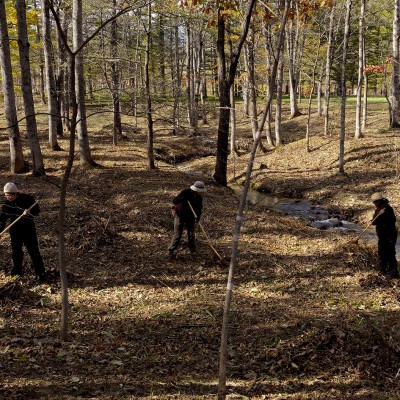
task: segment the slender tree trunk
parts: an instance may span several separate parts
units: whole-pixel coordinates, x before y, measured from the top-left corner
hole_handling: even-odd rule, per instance
[[[207,84],[206,63],[206,53],[204,43],[204,39],[201,39],[201,87],[200,94],[202,109],[202,117],[203,125],[207,124],[208,123],[207,118],[207,110],[206,106],[207,92]]]
[[[217,44],[218,60],[219,103],[220,111],[218,126],[217,155],[215,169],[213,176],[217,183],[223,185],[227,184],[228,143],[229,134],[230,98],[230,88],[233,84],[242,47],[246,38],[253,10],[255,4],[255,0],[249,0],[247,4],[247,8],[243,22],[240,37],[236,49],[232,54],[229,66],[229,73],[227,74],[225,62],[225,26],[224,7],[220,4],[218,9]]]
[[[231,257],[223,314],[223,319],[221,333],[219,372],[218,400],[226,400],[227,388],[226,382],[227,376],[228,334],[230,311],[233,295],[234,280],[238,259],[238,253],[240,233],[241,227],[244,221],[244,211],[247,199],[247,196],[250,185],[250,180],[256,154],[261,136],[270,107],[272,99],[272,94],[267,100],[259,125],[259,130],[250,155],[246,172],[246,176],[239,206],[238,212],[232,237]],[[284,33],[289,5],[287,0],[285,0],[285,10],[282,19],[278,42],[277,51],[271,75],[271,81],[274,86],[278,62],[281,56],[284,37]],[[271,94],[275,91],[272,88]]]
[[[283,143],[281,136],[281,131],[282,109],[283,83],[283,72],[284,66],[283,57],[279,60],[277,74],[276,93],[276,97],[275,120],[275,145],[278,146],[282,145]]]
[[[320,69],[320,71],[317,84],[317,113],[318,117],[321,117],[322,115],[322,101],[321,97],[322,89],[322,81],[323,71],[323,67],[321,64]]]
[[[69,304],[68,299],[69,295],[68,288],[68,281],[66,265],[67,259],[65,241],[65,227],[66,205],[66,201],[68,184],[74,160],[75,150],[76,133],[78,109],[76,94],[75,72],[76,68],[75,63],[75,59],[76,55],[73,53],[69,53],[68,66],[68,73],[70,77],[69,82],[69,96],[71,104],[70,136],[68,158],[61,185],[60,192],[60,202],[58,224],[58,240],[59,246],[58,257],[61,285],[61,301],[62,307],[60,325],[61,338],[65,341],[68,339],[68,326]]]
[[[58,55],[60,59],[57,81],[58,107],[61,118],[58,120],[57,131],[58,136],[63,136],[63,131],[67,132],[70,130],[69,105],[69,85],[68,56],[64,49],[61,38],[61,34],[68,38],[68,29],[71,18],[71,9],[70,7],[60,10],[61,15],[61,19],[60,23],[61,25],[60,29],[62,33],[57,29],[57,45]]]
[[[266,37],[266,41],[267,43],[266,48],[267,52],[266,63],[266,76],[267,90],[266,97],[273,99],[273,93],[271,93],[272,84],[271,81],[270,73],[272,69],[271,65],[273,64],[272,57],[273,52],[272,47],[272,39],[270,26],[267,23],[264,27],[264,33]],[[272,115],[273,101],[271,101],[271,104],[267,119],[266,139],[268,145],[273,146],[272,133],[272,128],[271,124],[272,120]]]
[[[158,61],[160,77],[160,96],[165,99],[166,96],[166,80],[165,45],[165,38],[164,19],[162,15],[158,15],[158,44],[159,52]]]
[[[364,59],[363,62],[364,67],[363,74],[363,80],[364,90],[363,97],[362,116],[361,130],[364,132],[366,128],[367,115],[368,95],[368,79],[365,67],[366,65],[366,58],[365,39],[365,35],[364,37],[364,44],[363,42],[364,48],[363,55]]]
[[[361,138],[363,135],[361,124],[362,106],[362,93],[364,69],[365,67],[364,62],[365,58],[364,53],[365,45],[364,47],[365,35],[365,0],[361,0],[359,22],[359,42],[358,65],[358,79],[357,83],[356,104],[356,111],[355,138]],[[364,92],[366,89],[364,86]]]
[[[305,34],[306,30],[304,26],[301,42],[299,38],[300,30],[300,19],[297,14],[296,23],[296,29],[293,28],[294,22],[293,18],[289,23],[287,35],[286,35],[288,59],[287,64],[288,62],[289,82],[290,108],[291,107],[290,118],[294,118],[301,115],[298,105],[298,99],[297,99],[299,84],[299,75],[300,69],[298,65],[301,59],[305,40]]]
[[[172,70],[173,88],[173,93],[174,101],[172,118],[173,122],[173,134],[177,134],[180,128],[180,117],[179,115],[180,111],[179,104],[180,106],[181,86],[181,73],[179,51],[179,27],[177,24],[174,28],[174,50],[173,55],[174,65]]]
[[[231,153],[234,154],[232,153],[238,154],[237,148],[236,145],[236,116],[235,101],[235,97],[233,87],[231,87],[230,94],[231,109],[230,116],[230,128],[231,132],[230,139],[230,145]]]
[[[193,44],[194,44],[192,32],[190,22],[187,22],[186,25],[186,95],[187,107],[188,121],[190,129],[190,135],[197,135],[198,123],[198,114],[195,96],[194,73],[194,53]]]
[[[134,103],[133,112],[135,123],[135,127],[139,126],[138,125],[138,108],[139,86],[139,82],[141,73],[141,68],[139,68],[140,59],[139,50],[139,41],[140,39],[138,34],[135,50],[135,54],[134,61],[135,59],[134,76],[134,92],[133,99]]]
[[[14,86],[12,72],[11,57],[9,43],[8,29],[6,17],[5,0],[0,0],[0,62],[2,78],[2,88],[4,99],[4,103],[5,115],[10,146],[10,170],[12,174],[22,173],[28,171],[28,165],[23,158],[22,143],[18,123],[17,112],[16,107]]]
[[[83,52],[81,51],[75,56],[75,80],[77,101],[78,105],[77,128],[80,156],[80,165],[83,167],[93,167],[97,165],[92,159],[89,141],[86,115],[85,92],[85,84],[84,67]],[[82,9],[82,0],[73,0],[72,13],[73,37],[73,47],[75,52],[79,49],[83,41],[82,26],[83,28]]]
[[[244,49],[244,64],[245,72],[243,79],[243,111],[246,116],[249,116],[249,105],[250,101],[249,84],[249,54],[248,56],[249,48],[245,44]]]
[[[245,44],[245,50],[247,47],[247,51],[245,53],[245,58],[247,58],[248,70],[248,75],[249,109],[249,114],[251,121],[253,140],[255,140],[258,130],[258,122],[257,99],[256,77],[255,68],[256,64],[255,59],[255,54],[256,52],[254,44],[255,33],[254,32],[254,26],[251,24],[249,28],[248,38]],[[259,147],[264,153],[266,150],[263,144],[262,140],[260,140]]]
[[[306,151],[310,153],[310,127],[311,113],[312,97],[315,89],[316,83],[316,71],[318,66],[319,58],[321,43],[321,35],[319,35],[319,39],[316,56],[313,65],[311,80],[311,88],[308,101],[307,121],[306,126]]]
[[[122,134],[122,126],[120,108],[120,74],[118,56],[118,30],[117,21],[115,18],[111,23],[111,38],[110,42],[111,64],[111,79],[113,106],[113,144],[117,146],[118,139]],[[117,1],[113,0],[113,10],[114,16],[116,13]]]
[[[332,46],[333,38],[334,22],[335,6],[332,6],[330,17],[330,21],[328,33],[328,44],[326,58],[325,83],[324,106],[324,134],[328,136],[329,118],[329,106],[330,98],[331,82],[330,77],[332,62]]]
[[[54,8],[50,2],[50,0],[46,0],[46,4],[56,20],[58,32],[60,36],[60,44],[62,43],[63,50],[67,55],[68,64],[66,67],[66,73],[70,76],[68,89],[71,102],[71,111],[69,149],[67,163],[65,167],[60,189],[60,194],[58,220],[58,265],[60,273],[61,291],[61,306],[60,333],[61,339],[65,341],[68,339],[68,326],[69,304],[68,299],[69,295],[68,290],[68,280],[66,266],[67,259],[65,241],[65,226],[66,206],[67,188],[74,160],[75,153],[76,125],[78,110],[76,95],[75,74],[76,67],[75,64],[76,55],[68,45],[66,37],[59,18]]]
[[[346,82],[346,64],[347,60],[348,44],[350,33],[350,21],[352,1],[350,0],[346,0],[346,12],[344,37],[343,48],[343,54],[341,68],[341,79],[340,83],[341,89],[341,124],[340,135],[339,158],[339,172],[343,174],[345,173],[344,168],[344,157],[345,131],[346,119],[345,112],[347,95]]]
[[[20,60],[21,74],[21,87],[23,95],[26,120],[26,131],[29,143],[31,153],[33,168],[33,174],[38,176],[45,175],[45,170],[39,142],[36,120],[36,116],[32,88],[32,81],[30,69],[29,47],[27,26],[26,17],[26,5],[25,0],[16,0],[15,6],[17,13],[18,35],[18,44]]]
[[[51,26],[49,10],[45,0],[42,0],[42,4],[43,38],[44,56],[45,60],[46,82],[46,88],[48,100],[48,109],[49,117],[48,115],[49,129],[49,139],[50,149],[58,151],[60,148],[57,138],[57,124],[59,117],[59,110],[57,96],[56,80],[55,79],[53,65],[53,56],[51,38]]]
[[[151,2],[149,2],[148,7],[148,23],[146,33],[146,43],[145,70],[144,74],[145,76],[145,82],[147,105],[147,120],[148,128],[147,145],[148,165],[148,169],[155,169],[154,152],[153,146],[154,136],[153,127],[152,110],[152,106],[150,90],[149,64],[150,58],[151,29],[151,25],[152,11]]]
[[[390,128],[400,128],[400,53],[399,49],[400,41],[400,0],[395,0],[394,5],[393,32],[392,37],[393,53],[392,57],[393,61],[392,63],[393,67],[391,92],[390,99],[390,108],[391,112],[390,119]]]
[[[43,56],[40,52],[39,55],[39,87],[41,102],[42,106],[46,104],[45,91],[44,61]],[[39,44],[43,43],[42,42],[42,38],[40,24],[39,19],[38,22],[36,26],[36,42]],[[36,1],[33,2],[35,10],[38,11],[38,9]]]

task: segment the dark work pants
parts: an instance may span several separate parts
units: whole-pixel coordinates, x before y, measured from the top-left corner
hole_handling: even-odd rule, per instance
[[[380,264],[380,269],[382,273],[389,273],[393,277],[399,277],[398,270],[398,266],[396,258],[396,252],[395,247],[397,236],[391,237],[379,238],[378,243],[378,253]]]
[[[21,230],[14,231],[10,233],[11,238],[12,254],[13,267],[11,273],[12,276],[17,275],[23,275],[23,246],[24,244],[32,261],[33,267],[37,276],[43,276],[45,272],[44,264],[40,252],[35,227],[30,227],[29,229]]]
[[[193,252],[195,251],[195,220],[190,220],[182,221],[176,214],[174,217],[174,234],[170,245],[168,249],[172,253],[179,246],[182,236],[185,225],[188,236],[188,246],[190,251]]]

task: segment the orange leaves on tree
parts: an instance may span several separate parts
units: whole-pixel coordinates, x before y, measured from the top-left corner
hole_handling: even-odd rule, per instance
[[[366,65],[364,69],[364,70],[367,74],[378,73],[382,73],[386,70],[385,69],[384,65]]]

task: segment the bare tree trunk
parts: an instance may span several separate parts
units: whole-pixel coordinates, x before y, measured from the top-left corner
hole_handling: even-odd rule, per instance
[[[345,115],[346,101],[347,97],[346,80],[346,65],[348,48],[348,44],[350,33],[350,20],[351,12],[352,0],[346,0],[346,12],[344,37],[343,48],[343,54],[341,68],[341,79],[340,84],[341,88],[341,124],[340,135],[339,158],[339,172],[343,174],[345,173],[344,168],[344,160],[345,128],[346,119]]]
[[[112,90],[113,110],[113,144],[117,146],[118,139],[122,134],[122,126],[120,108],[120,74],[118,56],[118,30],[117,21],[115,18],[111,23],[111,38],[110,42],[111,68],[111,86]],[[116,14],[117,1],[113,0],[113,14]]]
[[[30,69],[29,47],[27,26],[26,17],[26,5],[25,0],[16,0],[15,5],[17,13],[18,35],[18,44],[20,60],[21,74],[21,87],[23,95],[26,120],[26,131],[29,143],[31,153],[33,174],[38,176],[45,175],[45,170],[39,142],[36,120],[36,116],[32,88],[32,81]]]
[[[266,63],[266,76],[267,90],[266,97],[273,99],[273,93],[271,93],[272,84],[270,75],[271,69],[272,60],[271,62],[273,52],[272,47],[272,39],[270,26],[267,23],[264,27],[264,33],[266,37],[266,41],[267,43],[266,48],[267,52]],[[271,124],[272,120],[272,115],[273,103],[271,100],[271,106],[267,118],[267,122],[266,137],[268,145],[273,146],[272,135],[272,128]]]
[[[180,103],[179,99],[181,94],[181,73],[179,51],[179,28],[177,24],[174,28],[174,52],[173,54],[174,66],[172,70],[173,90],[173,95],[174,99],[172,119],[173,121],[173,134],[177,134],[180,128],[180,109],[179,107]]]
[[[135,122],[135,127],[139,126],[138,125],[138,108],[139,86],[139,76],[141,73],[141,68],[139,68],[140,55],[139,54],[139,36],[138,34],[136,43],[135,54],[134,83],[133,88],[134,86],[133,103],[134,101],[133,108],[133,114]]]
[[[248,0],[247,7],[243,21],[241,32],[236,49],[232,54],[228,74],[226,69],[225,40],[225,20],[223,15],[224,11],[224,7],[221,3],[218,9],[217,43],[218,61],[219,102],[220,112],[218,125],[217,154],[215,168],[213,176],[216,182],[222,185],[227,185],[227,173],[229,132],[230,98],[230,88],[233,84],[242,47],[246,38],[253,10],[255,4],[255,0]]]
[[[249,96],[250,98],[249,89],[249,55],[248,56],[249,48],[245,44],[244,49],[244,64],[245,72],[243,79],[243,111],[246,116],[249,116],[249,102],[250,104]]]
[[[258,146],[265,123],[270,107],[272,96],[266,100],[266,104],[259,125],[259,130],[250,155],[247,167],[244,185],[240,201],[238,212],[232,237],[231,258],[224,306],[221,336],[219,373],[218,400],[225,400],[227,392],[226,378],[228,347],[228,332],[231,302],[232,304],[234,279],[237,265],[240,232],[244,219],[244,211],[247,199],[247,195],[250,185],[250,179]],[[284,33],[289,5],[288,4],[289,0],[285,0],[285,10],[282,19],[278,42],[277,51],[271,75],[271,81],[274,86],[279,59],[281,56],[284,37]]]
[[[76,69],[75,63],[76,55],[68,45],[66,36],[61,22],[54,8],[49,0],[45,0],[46,4],[56,20],[60,43],[62,43],[63,50],[67,55],[68,64],[66,67],[66,74],[70,76],[68,89],[69,93],[69,98],[71,102],[71,112],[69,147],[67,163],[65,167],[60,189],[60,194],[58,220],[58,267],[60,272],[61,292],[61,304],[60,333],[61,339],[65,341],[68,339],[68,326],[69,304],[68,281],[66,265],[67,255],[66,257],[65,234],[66,201],[68,184],[74,160],[76,135],[76,126],[78,110],[76,91],[75,73]],[[73,36],[74,34],[75,25],[73,25]]]
[[[334,21],[335,7],[333,4],[331,11],[330,17],[330,21],[328,33],[328,44],[326,58],[325,84],[324,105],[324,134],[328,136],[329,118],[329,110],[330,94],[331,82],[330,77],[332,62],[332,43],[333,39]]]
[[[53,56],[51,38],[51,29],[50,14],[45,0],[42,0],[42,4],[43,42],[45,60],[46,82],[46,88],[48,100],[48,105],[49,139],[50,149],[58,151],[60,148],[57,138],[57,121],[59,118],[59,112],[56,83],[54,74],[53,63]]]
[[[390,117],[390,128],[400,128],[400,53],[399,49],[400,41],[400,0],[394,0],[394,6],[393,31],[392,38],[393,52],[392,57],[393,61],[392,64],[393,66],[392,83],[390,98],[390,108],[391,112]]]
[[[358,79],[357,83],[356,104],[356,110],[355,133],[355,138],[359,138],[363,137],[363,133],[361,128],[362,102],[362,96],[363,78],[365,66],[364,63],[365,58],[364,54],[365,44],[364,46],[365,38],[365,0],[361,0],[360,8],[359,25],[359,42],[358,65]],[[366,89],[364,86],[364,92]]]
[[[164,21],[162,15],[158,15],[158,31],[157,29],[158,37],[158,61],[160,77],[160,96],[164,98],[166,97],[166,75],[165,70],[166,72],[165,57],[165,42]]]
[[[255,62],[254,33],[254,28],[252,23],[249,28],[248,38],[245,44],[245,50],[247,47],[247,51],[245,53],[245,58],[247,59],[248,71],[248,78],[249,106],[249,114],[251,121],[253,140],[255,140],[258,130],[258,121],[257,102],[256,79],[255,68],[256,62]],[[261,139],[260,140],[259,146],[262,151],[266,151],[266,150]]]
[[[40,92],[41,104],[44,105],[46,104],[45,92],[44,61],[43,56],[40,52],[39,55],[39,81],[40,79],[39,88]],[[40,24],[38,19],[38,22],[36,26],[36,41],[38,44],[42,43],[42,38]],[[35,0],[34,3],[34,7],[36,11],[38,10],[37,5]]]
[[[78,107],[77,124],[77,128],[80,156],[80,165],[84,167],[93,167],[97,165],[92,158],[89,142],[88,133],[86,114],[85,93],[85,82],[84,69],[83,52],[81,51],[76,55],[75,62],[75,78],[76,92]],[[82,27],[83,27],[82,12],[82,0],[73,0],[72,13],[73,37],[73,47],[75,53],[79,49],[83,42]]]
[[[71,18],[71,10],[69,7],[60,10],[61,15],[60,28],[57,32],[57,45],[58,55],[60,59],[57,82],[58,105],[59,113],[61,117],[58,121],[57,128],[57,132],[58,136],[62,136],[64,131],[66,132],[70,130],[69,105],[69,83],[68,56],[64,49],[60,35],[61,35],[60,31],[66,37],[68,37],[68,29]]]
[[[283,72],[284,66],[283,57],[281,57],[278,64],[276,89],[275,122],[275,145],[278,146],[282,145],[283,143],[281,136],[281,130],[282,110],[282,106],[283,84]]]
[[[148,128],[147,145],[148,165],[148,169],[155,169],[154,154],[153,144],[154,138],[153,126],[152,111],[152,106],[150,90],[149,66],[150,56],[151,30],[151,21],[152,15],[151,6],[151,2],[149,2],[148,7],[148,23],[146,33],[146,47],[145,66],[144,64],[145,70],[144,74],[145,76],[145,82],[147,105],[147,120]]]
[[[10,146],[10,170],[13,174],[26,172],[28,170],[28,166],[23,157],[22,144],[19,130],[15,98],[14,86],[12,72],[11,57],[9,43],[8,29],[6,17],[5,0],[0,0],[0,62],[2,77],[2,88],[4,99],[5,114]]]
[[[204,39],[201,39],[201,87],[200,94],[202,109],[202,117],[203,125],[208,124],[207,117],[206,101],[207,97],[207,85],[206,64],[206,55],[204,43]]]
[[[364,132],[366,128],[367,116],[368,95],[368,78],[367,73],[365,68],[366,64],[366,57],[365,40],[365,36],[364,39],[364,44],[363,42],[364,47],[363,56],[364,58],[363,63],[364,67],[363,74],[363,80],[364,90],[363,99],[362,116],[361,130]]]
[[[321,43],[321,35],[319,35],[319,39],[316,56],[313,65],[311,80],[311,88],[308,101],[307,121],[306,126],[306,151],[310,153],[310,127],[311,113],[312,97],[315,89],[316,83],[316,71],[318,66],[319,58]]]
[[[197,106],[195,98],[194,71],[194,51],[193,44],[194,44],[192,32],[189,21],[185,25],[186,31],[186,96],[188,120],[191,135],[197,135],[198,123],[198,115]]]
[[[76,68],[75,63],[75,59],[76,55],[73,53],[69,53],[69,63],[68,73],[70,77],[69,82],[69,96],[71,104],[70,136],[68,158],[61,185],[60,192],[60,202],[58,222],[58,241],[59,245],[58,260],[61,284],[61,304],[62,306],[60,324],[60,331],[62,340],[66,341],[68,338],[68,326],[69,304],[68,299],[69,295],[68,288],[68,281],[66,265],[67,255],[66,256],[65,234],[66,199],[68,184],[74,160],[76,135],[76,125],[78,112],[78,108],[76,94],[75,72]]]
[[[238,154],[238,153],[236,145],[236,117],[235,100],[234,91],[233,87],[231,87],[230,94],[231,107],[230,118],[230,128],[231,132],[230,139],[230,145],[231,153],[234,154]]]
[[[318,117],[321,117],[322,115],[322,101],[321,97],[322,89],[322,81],[323,71],[323,67],[321,64],[320,69],[320,71],[317,84],[317,113]]]
[[[290,118],[294,118],[301,115],[298,105],[297,97],[299,85],[299,75],[300,71],[299,64],[301,60],[305,41],[306,29],[307,28],[303,27],[301,41],[299,37],[300,33],[300,20],[299,15],[297,15],[296,22],[296,28],[293,27],[294,22],[293,18],[289,23],[286,38],[287,43],[288,61],[289,83],[290,105],[291,110],[290,114]],[[298,6],[293,2],[293,8]],[[299,14],[298,9],[296,14]]]

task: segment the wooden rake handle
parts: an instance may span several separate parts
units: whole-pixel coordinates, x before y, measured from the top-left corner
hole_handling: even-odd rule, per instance
[[[362,236],[371,225],[378,217],[384,213],[385,209],[383,209],[370,221],[369,222],[365,228],[359,235],[355,240],[357,242]]]
[[[1,232],[0,233],[0,237],[5,233],[16,223],[25,215],[21,214],[20,216],[9,225]],[[32,204],[27,210],[29,212],[32,208],[38,204],[38,202],[36,202]]]
[[[218,257],[221,261],[222,259],[222,258],[215,248],[213,246],[211,242],[211,240],[205,230],[202,224],[201,224],[199,220],[198,223],[202,231],[206,238],[209,245],[214,252]],[[189,200],[188,199],[188,203],[195,218],[198,219],[197,215],[191,204]]]

